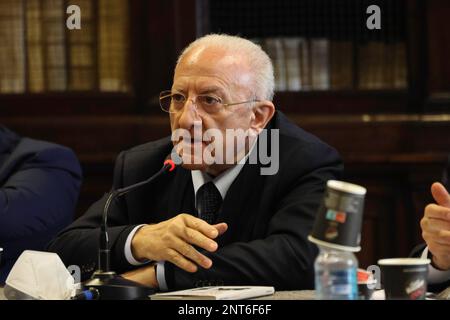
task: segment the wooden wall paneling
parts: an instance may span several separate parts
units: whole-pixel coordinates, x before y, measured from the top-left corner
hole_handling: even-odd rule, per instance
[[[274,98],[274,103],[277,108],[286,113],[330,115],[356,113],[354,114],[371,113],[400,113],[407,112],[408,98],[407,92],[403,90],[393,90],[391,91],[322,91],[300,92],[276,92]]]
[[[141,112],[155,114],[160,112],[158,105],[159,92],[169,89],[172,83],[173,73],[177,55],[176,36],[177,32],[176,25],[177,23],[175,15],[175,0],[170,0],[166,1],[149,1],[147,15],[146,26],[142,26],[146,30],[148,43],[148,51],[142,59],[147,60],[147,65],[142,69],[148,79],[146,84],[142,88],[145,99],[139,109]]]
[[[83,172],[83,179],[81,187],[80,194],[75,211],[74,219],[79,217],[85,213],[89,207],[97,201],[107,192],[111,189],[112,183],[114,164],[114,159],[109,159],[109,161],[106,160],[100,163],[95,163],[82,161],[81,163]]]
[[[427,61],[428,65],[428,79],[427,88],[429,93],[428,108],[430,111],[437,110],[448,112],[450,111],[450,61],[448,57],[450,56],[450,34],[448,31],[448,18],[450,15],[450,2],[443,0],[426,1],[427,22],[426,20],[428,47],[428,57]]]
[[[0,119],[11,117],[47,118],[55,115],[60,116],[93,115],[128,114],[133,111],[132,107],[134,99],[133,94],[123,93],[97,93],[79,92],[77,93],[56,93],[34,94],[26,94],[22,95],[14,94],[0,94]]]
[[[150,79],[149,74],[158,76],[158,72],[149,73],[153,59],[152,53],[155,48],[160,45],[151,38],[151,32],[149,32],[150,19],[151,12],[155,12],[155,16],[151,16],[152,19],[156,19],[159,17],[164,17],[164,11],[154,7],[155,1],[135,0],[129,2],[131,18],[130,21],[130,45],[129,64],[131,68],[131,82],[134,98],[133,102],[129,107],[128,113],[133,113],[142,110],[146,105]]]
[[[431,94],[442,92],[450,92],[450,62],[448,58],[450,54],[450,35],[448,31],[448,18],[450,14],[450,2],[443,0],[432,0],[427,2],[427,23],[428,49],[429,53],[428,57],[429,75],[428,88]]]
[[[204,23],[199,20],[206,18],[201,10],[204,9],[203,8],[199,0],[174,0],[175,28],[175,41],[176,47],[175,47],[177,56],[181,53],[182,49],[183,49],[190,43],[196,39],[200,34],[200,26]]]
[[[427,26],[426,1],[407,1],[405,3],[407,12],[406,17],[406,24],[407,57],[408,79],[408,110],[411,112],[420,112],[424,110],[424,105],[427,95],[427,85],[428,77],[427,70],[428,66],[427,56],[428,52],[427,47]]]

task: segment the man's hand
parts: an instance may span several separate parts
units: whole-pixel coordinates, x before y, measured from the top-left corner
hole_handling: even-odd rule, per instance
[[[155,266],[155,265],[151,264],[153,265],[148,265],[132,271],[127,272],[121,275],[122,277],[147,286],[154,288],[159,288],[156,275]]]
[[[422,236],[427,244],[429,250],[433,256],[433,264],[443,270],[450,270],[450,195],[442,184],[438,183],[434,183],[431,188],[432,195],[437,204],[430,204],[426,206],[424,216],[420,222],[422,230]]]
[[[171,219],[157,224],[142,226],[136,233],[133,238],[131,243],[133,256],[139,260],[143,260],[148,259],[154,261],[159,261],[163,260],[168,261],[189,272],[197,272],[197,265],[205,268],[211,268],[212,261],[195,249],[193,245],[211,252],[217,251],[218,244],[213,240],[226,231],[228,227],[226,223],[220,223],[212,226],[203,220],[188,214],[181,214]]]

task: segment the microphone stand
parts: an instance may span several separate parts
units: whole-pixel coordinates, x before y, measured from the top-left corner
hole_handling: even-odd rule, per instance
[[[127,300],[144,299],[155,292],[155,289],[148,287],[122,277],[111,270],[110,261],[110,254],[109,241],[107,229],[108,225],[107,220],[110,205],[115,199],[126,194],[131,191],[149,183],[164,173],[175,170],[175,163],[171,160],[166,160],[163,166],[156,174],[145,180],[126,187],[111,191],[108,196],[103,211],[102,220],[99,243],[98,262],[98,268],[89,280],[83,283],[83,287],[87,290],[94,289],[98,290],[100,300]]]

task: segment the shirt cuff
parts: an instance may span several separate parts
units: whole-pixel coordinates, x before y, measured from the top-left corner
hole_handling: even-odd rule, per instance
[[[126,260],[132,265],[137,266],[142,265],[148,263],[148,261],[141,262],[135,259],[132,253],[131,243],[134,236],[137,231],[143,226],[145,226],[145,224],[141,224],[141,225],[136,226],[129,234],[126,240],[124,248],[124,252]]]
[[[439,270],[435,268],[430,264],[429,263],[428,271],[429,269],[428,278],[428,282],[431,284],[437,284],[445,282],[449,280],[450,280],[450,270],[446,271]],[[426,247],[422,253],[421,258],[426,259],[428,258],[428,247]]]
[[[168,291],[167,282],[166,284],[165,275],[165,269],[164,267],[165,261],[159,261],[156,266],[156,275],[159,288],[162,291]]]

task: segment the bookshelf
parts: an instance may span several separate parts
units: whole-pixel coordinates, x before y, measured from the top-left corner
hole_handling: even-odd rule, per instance
[[[0,30],[9,36],[2,36],[0,43],[0,92],[16,93],[24,91],[24,81],[25,69],[23,64],[24,58],[24,53],[22,45],[24,38],[22,30],[23,12],[22,12],[20,3],[16,3],[13,1],[0,1]]]
[[[445,36],[445,10],[439,10],[446,2],[435,0],[428,3],[417,0],[337,0],[243,0],[173,0],[165,1],[85,0],[69,1],[80,6],[82,14],[82,30],[67,30],[64,26],[66,0],[3,0],[0,12],[0,27],[5,31],[0,46],[0,65],[4,71],[0,74],[0,102],[17,105],[9,107],[7,114],[17,114],[16,108],[30,108],[25,103],[31,95],[44,102],[41,112],[54,114],[53,96],[67,97],[67,109],[56,112],[91,113],[93,108],[101,113],[158,113],[157,94],[170,86],[174,64],[181,49],[197,37],[210,32],[225,32],[245,36],[261,44],[274,59],[277,76],[277,91],[274,102],[285,112],[312,113],[404,113],[443,110],[450,99],[450,82],[445,63],[447,48],[441,40]],[[365,8],[370,4],[378,4],[382,9],[382,30],[367,30]],[[104,108],[105,102],[121,95],[120,103]],[[84,97],[90,97],[93,101],[88,109],[83,105]],[[428,16],[432,13],[441,17],[437,20]],[[440,54],[439,61],[429,58]]]
[[[328,61],[323,75],[313,75],[319,79],[325,79],[324,84],[292,90],[286,87],[282,90],[277,90],[274,103],[283,111],[303,114],[330,112],[335,114],[368,113],[409,113],[446,110],[444,106],[449,99],[432,100],[428,90],[429,66],[437,64],[431,60],[442,45],[438,39],[447,38],[442,29],[435,28],[433,35],[427,25],[438,24],[427,16],[431,14],[429,9],[435,6],[442,8],[448,6],[445,2],[433,0],[434,4],[414,0],[372,1],[359,0],[329,1],[322,0],[276,1],[269,0],[249,1],[193,0],[189,1],[174,1],[170,23],[174,23],[177,29],[173,31],[173,40],[171,44],[177,54],[187,44],[197,37],[212,32],[223,32],[242,35],[264,44],[277,38],[283,49],[283,42],[306,42],[306,58],[311,56],[311,43],[315,43],[319,51],[321,41],[326,50],[322,50],[321,59]],[[378,4],[382,9],[382,29],[369,32],[366,28],[366,8],[371,4]],[[437,67],[432,71],[446,81],[450,77]],[[300,67],[305,59],[283,59]],[[434,51],[429,51],[429,38],[433,39]],[[312,79],[311,70],[303,69],[311,74],[305,78]],[[440,28],[444,28],[444,20],[442,16]],[[439,9],[434,9],[432,15],[438,14]],[[172,63],[166,65],[170,68],[174,67]],[[320,69],[320,63],[315,64]],[[350,67],[343,67],[343,63]]]
[[[345,0],[341,1],[311,0],[296,0],[230,1],[210,0],[197,3],[196,14],[202,18],[197,28],[197,34],[206,34],[212,32],[220,32],[239,35],[252,39],[259,44],[271,57],[274,63],[276,83],[275,103],[285,112],[316,113],[326,112],[337,113],[372,112],[381,113],[410,112],[418,109],[415,99],[408,99],[415,75],[408,66],[423,57],[411,56],[408,52],[410,27],[406,18],[410,11],[419,10],[404,0],[380,1]],[[368,30],[366,26],[367,13],[365,9],[372,4],[378,4],[382,9],[382,30]]]
[[[255,40],[271,57],[274,62],[277,91],[346,90],[401,90],[407,88],[407,67],[405,19],[405,0],[380,1],[382,30],[369,30],[366,25],[368,2],[359,0],[328,1],[324,0],[296,0],[230,1],[210,0],[206,12],[209,28],[204,33],[215,32],[241,35]]]
[[[126,0],[76,0],[72,1],[60,0],[5,0],[0,2],[0,26],[3,31],[0,60],[0,65],[4,71],[0,79],[0,94],[34,94],[63,93],[82,92],[86,93],[99,92],[119,92],[126,93],[130,91],[129,66],[129,6]],[[69,30],[66,26],[66,9],[69,4],[80,6],[81,16],[81,29]]]

